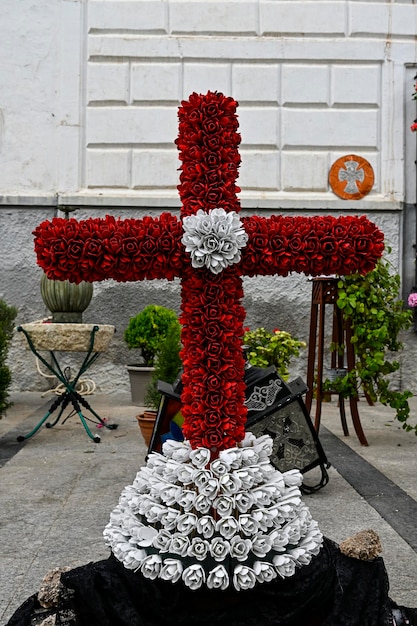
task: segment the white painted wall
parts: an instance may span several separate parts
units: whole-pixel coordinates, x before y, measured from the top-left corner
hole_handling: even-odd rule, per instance
[[[408,130],[417,113],[411,97],[417,65],[417,6],[413,1],[293,0],[2,0],[0,4],[0,162],[0,224],[7,224],[7,236],[20,229],[31,258],[33,220],[53,217],[54,207],[68,204],[84,207],[77,215],[96,215],[106,210],[118,215],[129,207],[134,215],[163,208],[177,209],[178,158],[174,143],[177,133],[177,106],[193,91],[219,90],[239,100],[242,162],[240,180],[242,206],[248,211],[366,213],[382,227],[393,250],[393,261],[403,273],[405,293],[414,282],[415,135]],[[310,294],[304,278],[297,278],[293,283],[267,279],[246,285],[248,318],[259,324],[284,327],[274,319],[277,300],[284,323],[306,339]],[[375,185],[369,196],[357,202],[338,199],[329,188],[328,172],[335,159],[352,152],[367,158],[375,170]],[[0,250],[7,270],[0,284],[0,292],[24,311],[26,319],[38,314],[37,292],[27,299],[19,294],[14,278],[14,268],[21,268],[22,250],[3,240]],[[94,313],[121,327],[127,314],[100,308],[99,294]],[[158,299],[158,287],[136,286],[151,301]],[[125,308],[132,316],[140,307],[123,290]],[[34,264],[26,269],[37,290],[38,270]],[[415,360],[415,336],[410,333],[408,354]],[[297,319],[301,301],[306,303],[304,320]],[[96,289],[100,295],[115,287],[106,283]],[[16,367],[20,373],[25,364],[16,351]]]

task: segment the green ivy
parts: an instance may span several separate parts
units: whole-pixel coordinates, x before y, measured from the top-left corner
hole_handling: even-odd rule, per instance
[[[2,415],[11,404],[8,400],[8,391],[11,381],[11,374],[10,370],[6,364],[6,360],[9,346],[13,332],[13,322],[17,314],[17,308],[8,306],[3,300],[0,300],[0,419]]]
[[[408,400],[413,394],[407,390],[401,392],[390,388],[388,376],[400,368],[399,362],[394,358],[394,353],[399,352],[403,346],[398,337],[400,330],[409,328],[412,322],[412,311],[403,309],[403,301],[399,299],[400,285],[400,276],[394,271],[391,263],[383,257],[378,262],[374,270],[364,276],[357,274],[341,277],[338,282],[338,295],[337,306],[343,310],[344,318],[350,320],[352,331],[352,339],[356,360],[356,367],[343,377],[331,382],[325,380],[324,389],[336,391],[346,397],[353,396],[357,397],[361,388],[367,397],[373,402],[377,401],[396,410],[396,417],[407,431],[414,430],[417,436],[417,426],[413,428],[407,422],[410,412]],[[331,347],[343,353],[344,345],[334,345]]]

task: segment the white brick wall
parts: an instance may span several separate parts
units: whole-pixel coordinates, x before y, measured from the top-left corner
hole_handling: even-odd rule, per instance
[[[243,159],[240,178],[243,205],[246,195],[258,194],[280,204],[287,194],[300,206],[310,192],[320,194],[325,206],[344,206],[328,187],[328,171],[334,159],[347,153],[359,153],[369,160],[375,169],[376,183],[372,192],[372,202],[401,197],[403,181],[401,171],[402,148],[400,139],[386,123],[385,117],[394,107],[401,118],[405,93],[404,73],[407,62],[413,62],[415,51],[410,25],[416,22],[416,7],[411,3],[273,0],[192,2],[184,0],[161,2],[89,1],[89,49],[87,83],[89,96],[86,119],[86,149],[97,157],[101,152],[106,163],[116,160],[111,180],[121,179],[120,189],[130,188],[145,198],[148,190],[171,190],[172,203],[176,203],[177,172],[172,144],[176,136],[176,112],[178,101],[194,91],[220,90],[240,101],[239,114]],[[119,150],[125,146],[134,149],[127,176],[121,176]],[[85,174],[86,187],[97,187],[97,175],[91,165]],[[387,70],[393,63],[397,68],[395,90],[388,88],[392,77]],[[398,166],[392,170],[392,157],[386,153],[392,150]],[[381,139],[386,130],[393,133],[393,137]],[[387,36],[393,44],[386,46]]]
[[[397,204],[404,198],[404,144],[410,154],[410,67],[417,65],[416,41],[417,7],[411,0],[400,2],[321,0],[79,0],[57,4],[50,0],[25,0],[19,9],[12,0],[2,0],[14,20],[19,38],[13,37],[13,27],[0,24],[3,45],[18,44],[5,74],[0,107],[0,148],[3,158],[0,174],[0,192],[9,197],[15,194],[58,194],[64,201],[76,198],[90,202],[103,198],[98,189],[108,189],[139,204],[176,205],[178,176],[175,146],[178,103],[194,91],[219,90],[238,99],[243,161],[241,168],[242,203],[250,206],[256,195],[269,206],[304,207],[313,191],[324,208],[347,207],[328,188],[328,171],[335,157],[350,153],[360,153],[372,163],[377,181],[370,195],[358,207]]]

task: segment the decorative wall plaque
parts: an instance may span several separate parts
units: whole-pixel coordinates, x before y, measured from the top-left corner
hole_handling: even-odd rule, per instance
[[[357,155],[352,154],[341,157],[334,162],[329,173],[329,183],[334,193],[343,199],[358,200],[368,194],[372,188],[374,183],[374,175],[373,168],[367,160]]]

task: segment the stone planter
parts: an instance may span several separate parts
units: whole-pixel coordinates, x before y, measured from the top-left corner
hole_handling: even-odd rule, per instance
[[[146,395],[147,389],[151,381],[155,367],[150,367],[138,365],[127,365],[130,381],[132,405],[144,407],[145,406],[144,399]]]
[[[88,351],[91,341],[91,334],[94,326],[99,327],[94,337],[94,343],[93,352],[105,352],[107,349],[111,340],[114,335],[115,329],[114,325],[104,325],[61,323],[28,323],[21,326],[29,335],[36,349],[40,351],[60,351],[83,352]],[[25,340],[25,347],[30,348]]]
[[[147,410],[142,413],[136,416],[141,433],[147,447],[149,447],[154,427],[157,414],[157,411]]]

